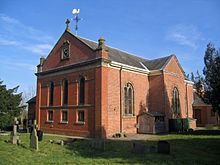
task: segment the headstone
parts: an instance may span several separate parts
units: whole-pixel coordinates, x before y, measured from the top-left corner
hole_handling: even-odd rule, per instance
[[[39,130],[37,131],[38,141],[42,141],[43,139],[43,131]]]
[[[144,154],[145,153],[147,148],[146,147],[144,144],[137,142],[133,142],[133,152],[139,154]]]
[[[18,122],[16,117],[14,118],[13,131],[11,133],[10,140],[12,144],[17,144],[18,140],[19,140],[19,136],[17,136],[17,126]]]
[[[166,154],[170,154],[170,146],[169,142],[165,141],[158,141],[158,153]]]
[[[149,152],[152,153],[156,153],[157,152],[157,148],[154,146],[150,146],[149,148]]]
[[[92,148],[98,150],[105,151],[105,140],[103,139],[95,139],[93,140],[92,141]]]
[[[39,148],[38,147],[38,141],[37,132],[36,128],[37,130],[36,120],[34,120],[34,123],[32,128],[33,128],[32,132],[31,133],[30,143],[30,147],[36,150],[37,152]]]
[[[64,141],[62,140],[60,140],[59,143],[62,147],[64,145]]]

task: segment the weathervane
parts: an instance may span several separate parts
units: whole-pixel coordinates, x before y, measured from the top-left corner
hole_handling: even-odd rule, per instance
[[[75,33],[77,37],[78,25],[78,21],[82,20],[80,19],[82,18],[79,18],[80,9],[73,9],[72,12],[73,15],[74,13],[74,18],[72,19],[76,22],[75,29]]]

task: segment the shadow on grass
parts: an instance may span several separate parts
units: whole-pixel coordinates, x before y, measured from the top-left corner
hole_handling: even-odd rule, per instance
[[[193,130],[195,131],[190,131],[181,133],[179,134],[188,135],[220,135],[220,130]]]
[[[70,140],[65,141],[65,146],[69,151],[69,152],[77,155],[84,158],[101,159],[109,160],[109,162],[114,163],[137,163],[144,164],[142,163],[161,164],[161,163],[168,164],[177,164],[175,163],[184,164],[217,164],[219,159],[220,149],[219,151],[220,145],[220,138],[216,138],[202,137],[197,138],[197,136],[193,138],[188,138],[187,135],[183,135],[185,138],[181,138],[179,134],[175,140],[175,137],[170,139],[162,138],[162,140],[167,140],[170,144],[171,149],[171,153],[167,155],[163,154],[158,154],[157,152],[148,150],[148,152],[144,152],[144,151],[140,154],[133,152],[133,144],[138,143],[144,145],[147,149],[153,146],[157,148],[157,143],[159,139],[153,140],[144,140],[146,141],[138,140],[134,141],[116,140],[100,140],[101,146],[104,142],[104,146],[98,147],[94,147],[94,143],[97,144],[95,139],[83,140],[82,139],[78,140],[68,139]]]

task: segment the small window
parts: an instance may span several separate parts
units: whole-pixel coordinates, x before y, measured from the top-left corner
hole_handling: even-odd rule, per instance
[[[62,46],[62,50],[61,57],[62,60],[69,59],[70,55],[70,46],[69,41],[65,41]]]
[[[48,111],[48,121],[51,121],[49,122],[53,121],[53,111],[49,110],[51,111]]]
[[[67,105],[68,103],[68,81],[67,80],[63,80],[63,93],[62,91],[63,97],[63,103],[62,101],[63,105]]]
[[[54,90],[54,83],[52,82],[50,82],[49,91],[49,106],[52,106],[53,104]]]
[[[67,122],[68,120],[68,115],[67,111],[62,111],[61,118],[61,122]]]
[[[155,118],[155,122],[164,122],[164,117],[162,116],[156,116]]]
[[[78,122],[80,123],[85,121],[84,115],[84,111],[78,111]]]
[[[85,79],[86,78],[82,77],[79,79],[79,104],[82,104],[80,105],[84,104],[85,96]]]
[[[214,117],[215,115],[215,111],[214,113],[213,109],[211,109],[211,116]]]

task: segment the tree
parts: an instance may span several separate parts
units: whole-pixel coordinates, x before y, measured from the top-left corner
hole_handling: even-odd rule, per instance
[[[191,72],[191,76],[190,79],[188,75],[188,77],[193,83],[194,81],[194,88],[195,88],[198,95],[202,98],[204,95],[205,90],[204,87],[205,83],[204,81],[204,77],[200,74],[198,70],[197,69],[196,76],[195,76],[193,72]]]
[[[204,60],[205,66],[203,72],[203,73],[205,76],[205,90],[204,101],[207,103],[211,104],[213,108],[213,111],[218,112],[219,116],[220,114],[220,54],[218,49],[217,51],[212,43],[209,43],[205,52]]]
[[[25,106],[20,106],[20,105],[22,98],[22,93],[18,93],[17,95],[17,91],[19,87],[19,86],[16,87],[11,89],[7,89],[6,86],[7,85],[3,85],[3,81],[0,81],[0,129],[4,129],[6,127],[11,125],[13,121],[14,117],[18,117],[21,113],[24,110]]]

